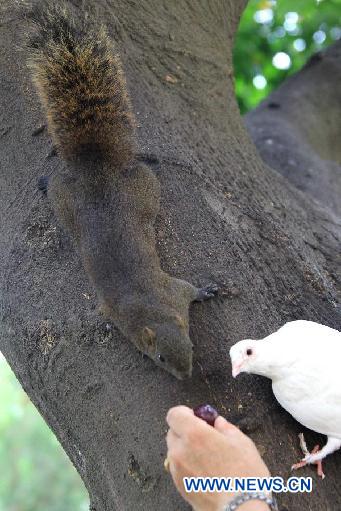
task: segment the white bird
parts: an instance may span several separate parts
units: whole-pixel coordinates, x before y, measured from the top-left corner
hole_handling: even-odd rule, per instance
[[[313,322],[300,320],[287,323],[276,332],[260,340],[242,340],[231,347],[230,352],[233,378],[243,372],[258,374],[270,378],[272,382],[272,388],[278,402],[298,421],[306,427],[319,433],[327,435],[327,443],[320,451],[317,445],[310,454],[306,446],[303,434],[300,435],[300,443],[304,456],[301,462],[296,464],[291,468],[296,469],[312,463],[317,465],[318,473],[323,479],[322,459],[341,447],[341,332]]]

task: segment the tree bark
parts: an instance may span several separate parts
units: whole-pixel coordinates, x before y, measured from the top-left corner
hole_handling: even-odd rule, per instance
[[[110,324],[104,324],[97,315],[95,297],[73,245],[58,224],[47,201],[37,189],[37,177],[58,171],[63,164],[54,154],[46,130],[38,128],[45,122],[25,67],[25,52],[16,51],[17,35],[25,23],[8,0],[0,5],[1,167],[1,244],[0,248],[1,294],[0,347],[28,395],[56,434],[88,488],[92,511],[187,509],[163,469],[166,430],[165,415],[170,406],[182,403],[192,406],[208,401],[230,420],[238,423],[252,436],[274,475],[290,477],[290,465],[300,457],[297,434],[302,428],[278,405],[266,380],[250,375],[232,380],[228,352],[231,345],[242,338],[264,336],[288,321],[299,318],[313,320],[340,329],[341,251],[340,186],[340,149],[335,141],[340,135],[340,44],[330,54],[337,71],[326,74],[323,83],[327,94],[321,102],[317,81],[324,57],[294,77],[274,96],[281,108],[268,108],[268,101],[248,117],[247,123],[265,160],[282,173],[284,177],[263,163],[243,124],[234,95],[232,63],[232,43],[246,0],[179,1],[170,3],[164,0],[110,0],[97,2],[98,15],[109,25],[110,32],[119,45],[138,122],[141,157],[154,168],[161,182],[162,205],[157,224],[157,244],[164,270],[199,285],[217,281],[221,289],[219,298],[209,303],[192,305],[191,314],[191,337],[195,346],[193,379],[179,382],[144,358]],[[321,483],[309,467],[300,474],[314,477],[313,495],[279,495],[280,509],[321,510],[334,511],[340,507],[341,492],[337,483],[341,465],[341,457],[337,453],[326,460],[327,479]],[[315,189],[307,184],[306,168],[317,168]],[[294,150],[295,167],[304,171],[291,179],[288,168]],[[310,432],[306,434],[310,445],[326,440]],[[264,136],[257,136],[258,119],[265,119]],[[286,177],[305,192],[297,190]],[[293,149],[292,132],[297,142]]]

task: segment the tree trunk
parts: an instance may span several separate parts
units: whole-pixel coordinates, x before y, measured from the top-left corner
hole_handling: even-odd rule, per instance
[[[154,168],[162,187],[162,204],[157,223],[157,245],[165,271],[198,285],[216,281],[221,287],[220,297],[208,303],[192,305],[191,314],[191,335],[195,350],[193,378],[179,382],[144,358],[110,325],[103,323],[96,313],[96,300],[73,245],[56,220],[46,198],[37,189],[37,177],[58,171],[64,163],[54,155],[46,130],[38,129],[45,121],[25,67],[25,53],[16,50],[17,35],[24,22],[9,0],[3,0],[0,7],[1,162],[1,312],[0,335],[1,349],[24,388],[59,439],[87,486],[93,511],[187,509],[163,469],[167,408],[182,403],[192,406],[208,401],[230,420],[238,423],[252,436],[274,475],[289,477],[291,464],[300,458],[297,433],[303,429],[276,403],[267,380],[249,375],[232,380],[228,353],[230,345],[244,337],[265,336],[287,321],[299,318],[313,320],[340,329],[341,252],[340,185],[340,111],[340,45],[306,68],[247,118],[248,125],[265,160],[286,177],[271,169],[261,159],[244,126],[235,100],[232,65],[232,43],[246,0],[174,1],[160,0],[109,0],[96,2],[99,16],[105,20],[121,51],[135,112],[138,118],[141,156]],[[326,461],[327,480],[320,482],[310,466],[300,474],[314,477],[314,494],[279,495],[281,510],[339,510],[341,494],[338,483],[341,457],[337,452]],[[310,432],[306,435],[310,446],[325,440]],[[285,177],[307,192],[298,191]],[[279,103],[280,108],[267,105]]]

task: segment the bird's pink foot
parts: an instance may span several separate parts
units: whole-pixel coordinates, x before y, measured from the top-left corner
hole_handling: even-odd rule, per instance
[[[322,461],[321,460],[314,463],[317,465],[317,472],[318,476],[322,478],[323,480],[325,477],[325,475],[323,471],[322,465]]]
[[[305,458],[291,467],[292,470],[296,470],[305,466],[310,463],[309,461],[309,457],[314,454],[316,454],[319,450],[319,445],[316,445],[311,452],[309,452],[305,441],[303,433],[301,433],[300,435],[299,433],[300,445],[301,449],[305,457]],[[311,462],[316,465],[317,465],[317,475],[323,479],[325,478],[325,474],[323,472],[322,464],[322,460],[318,460],[318,461]]]

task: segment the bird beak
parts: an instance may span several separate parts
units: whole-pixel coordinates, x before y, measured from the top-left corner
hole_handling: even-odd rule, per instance
[[[236,361],[232,363],[232,376],[235,378],[240,374],[243,361]]]

